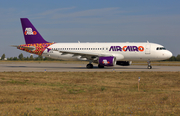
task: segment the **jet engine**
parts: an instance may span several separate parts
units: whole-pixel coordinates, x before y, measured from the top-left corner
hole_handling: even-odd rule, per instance
[[[112,56],[108,56],[106,57],[99,57],[98,62],[99,65],[104,66],[112,66],[116,65],[116,58]]]
[[[117,60],[116,65],[127,66],[131,65],[132,61],[118,61]]]

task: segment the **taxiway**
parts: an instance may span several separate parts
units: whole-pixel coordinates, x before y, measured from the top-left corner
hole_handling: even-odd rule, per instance
[[[116,71],[120,72],[124,71],[128,72],[137,71],[161,71],[159,72],[168,71],[175,72],[180,71],[180,66],[153,66],[152,64],[153,68],[148,70],[146,65],[139,65],[123,66],[119,66],[117,65],[113,67],[106,67],[102,69],[98,68],[97,65],[94,65],[94,68],[90,69],[88,69],[86,68],[86,64],[66,63],[40,63],[36,62],[31,63],[27,62],[15,62],[7,63],[5,62],[0,64],[0,72],[10,72],[12,71],[17,72],[21,71],[22,72],[57,72],[95,72],[112,71]]]

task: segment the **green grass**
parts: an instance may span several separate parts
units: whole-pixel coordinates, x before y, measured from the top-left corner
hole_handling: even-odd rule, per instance
[[[24,115],[28,116],[33,115],[72,115],[79,115],[77,116],[86,115],[93,115],[97,116],[110,115],[134,115],[132,116],[141,115],[160,115],[171,116],[180,114],[180,72],[25,72],[1,72],[0,75],[0,115]],[[141,77],[140,84],[140,88],[138,92],[138,77]]]

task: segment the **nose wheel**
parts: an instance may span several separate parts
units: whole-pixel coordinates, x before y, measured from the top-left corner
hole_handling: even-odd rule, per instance
[[[146,68],[151,69],[152,69],[152,66],[151,65]]]
[[[148,67],[146,68],[151,69],[152,69],[151,62],[151,61],[146,62],[148,63]]]

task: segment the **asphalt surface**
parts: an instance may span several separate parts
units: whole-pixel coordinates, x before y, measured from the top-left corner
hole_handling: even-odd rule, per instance
[[[180,70],[180,66],[152,66],[153,68],[148,70],[146,65],[139,65],[123,66],[119,66],[117,65],[113,67],[98,68],[96,64],[95,63],[94,68],[90,69],[88,69],[86,68],[86,64],[82,64],[64,63],[33,63],[23,62],[17,63],[19,62],[13,62],[9,63],[4,62],[0,64],[0,72],[13,72],[11,71],[17,72],[21,71],[22,72],[58,72],[102,72],[106,71],[113,72],[113,71],[120,72],[124,71],[128,72],[137,71],[157,71],[161,72],[166,71],[175,72],[179,72]]]

